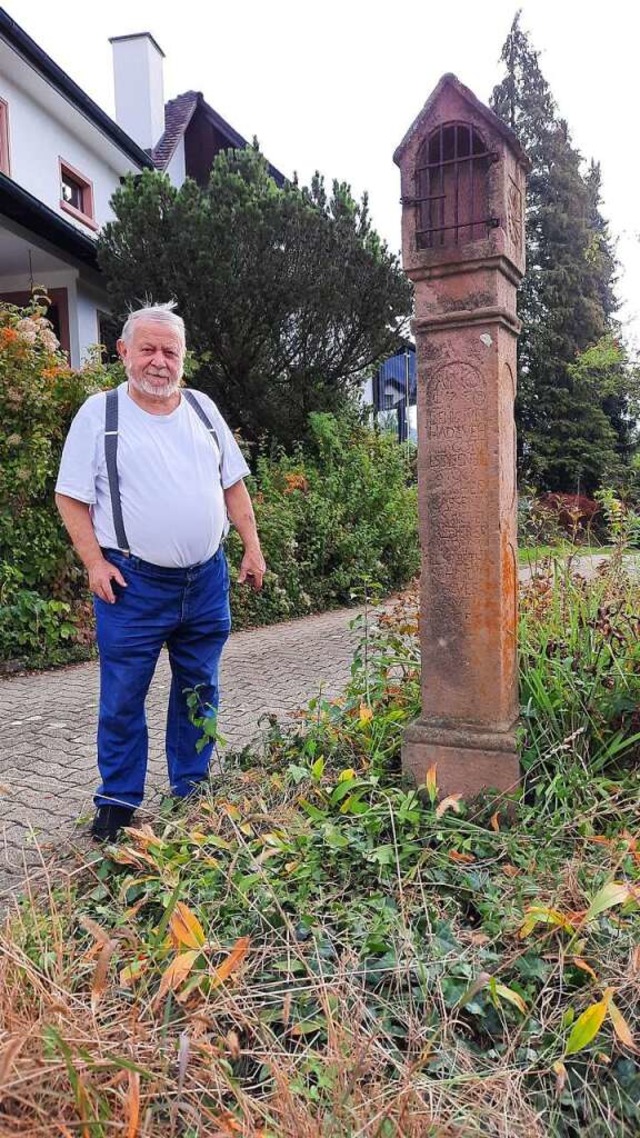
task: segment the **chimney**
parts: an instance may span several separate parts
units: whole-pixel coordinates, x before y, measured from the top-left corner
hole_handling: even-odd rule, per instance
[[[116,122],[142,149],[151,150],[157,145],[164,131],[163,52],[151,34],[147,32],[110,38],[113,54]]]

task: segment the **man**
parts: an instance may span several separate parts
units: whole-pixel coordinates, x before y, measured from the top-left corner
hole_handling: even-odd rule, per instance
[[[64,447],[56,490],[56,503],[74,546],[87,571],[94,598],[100,665],[100,699],[97,743],[100,777],[92,835],[98,840],[113,839],[143,800],[148,744],[144,702],[162,645],[167,645],[172,673],[166,732],[167,763],[172,794],[184,798],[206,779],[214,740],[198,751],[195,746],[203,733],[191,723],[186,693],[197,690],[200,715],[215,717],[219,699],[218,675],[221,653],[230,631],[229,576],[222,544],[230,518],[245,545],[239,580],[260,589],[265,571],[251,501],[243,480],[249,471],[236,442],[214,403],[205,394],[181,389],[185,351],[184,323],[169,304],[143,308],[130,314],[117,347],[129,380],[112,392],[93,395],[81,407],[72,424]]]

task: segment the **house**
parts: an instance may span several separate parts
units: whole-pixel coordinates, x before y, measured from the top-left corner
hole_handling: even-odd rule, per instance
[[[96,261],[96,239],[100,229],[113,215],[109,201],[124,177],[148,169],[162,169],[178,187],[189,176],[204,184],[216,153],[225,148],[243,148],[248,143],[206,103],[201,93],[189,91],[164,104],[163,81],[163,52],[149,32],[112,39],[117,122],[110,118],[0,7],[0,300],[21,304],[28,302],[33,286],[45,287],[51,299],[49,316],[72,365],[79,366],[91,346],[104,341],[102,329],[109,312],[106,289]],[[283,174],[271,167],[272,176],[282,184]]]
[[[413,342],[406,340],[399,350],[380,365],[374,375],[366,381],[362,397],[362,404],[372,406],[377,423],[387,426],[394,425],[400,442],[416,438],[416,420],[415,411],[417,399],[416,348]]]

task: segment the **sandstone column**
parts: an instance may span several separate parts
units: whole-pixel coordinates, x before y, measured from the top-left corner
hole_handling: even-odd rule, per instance
[[[524,271],[524,202],[527,159],[511,131],[452,75],[444,75],[394,156],[401,171],[403,215],[403,265],[415,288],[414,331],[417,345],[419,506],[422,553],[422,716],[406,731],[402,765],[420,784],[434,763],[441,793],[472,795],[486,786],[505,790],[518,784],[519,768],[514,735],[518,712],[517,659],[517,591],[518,585],[514,408],[517,340],[516,289]]]

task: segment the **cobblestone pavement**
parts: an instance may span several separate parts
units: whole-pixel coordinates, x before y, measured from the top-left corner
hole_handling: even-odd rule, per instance
[[[80,832],[92,812],[92,796],[96,779],[95,756],[95,732],[98,692],[98,664],[94,662],[47,672],[22,675],[0,680],[0,900],[22,880],[25,867],[39,864],[53,842]],[[220,729],[228,747],[238,750],[259,736],[261,716],[274,713],[281,721],[321,691],[332,698],[344,688],[358,633],[349,628],[357,612],[350,608],[261,629],[233,633],[223,655]],[[164,722],[170,682],[168,660],[163,652],[147,700],[150,742],[147,802],[158,801],[159,791],[167,785],[164,752]]]

